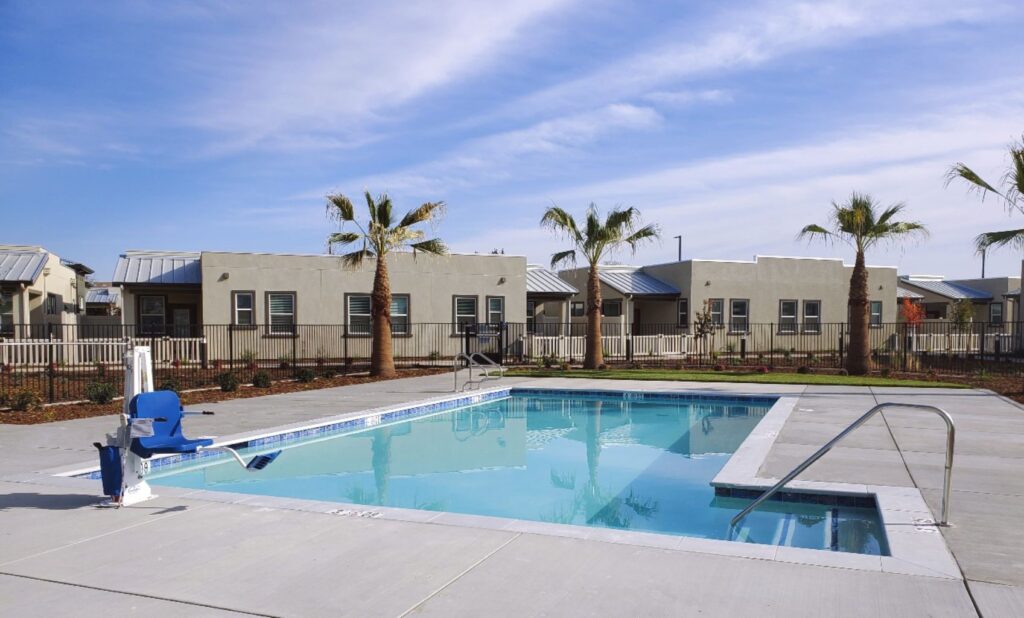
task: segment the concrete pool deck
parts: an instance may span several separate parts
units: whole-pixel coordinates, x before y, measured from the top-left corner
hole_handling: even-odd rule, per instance
[[[1024,409],[985,391],[509,378],[501,385],[634,390],[694,390],[789,395],[799,397],[757,474],[777,478],[878,401],[930,403],[947,409],[957,422],[958,438],[950,528],[941,531],[965,579],[816,566],[811,559],[770,560],[539,534],[528,530],[495,530],[428,522],[349,517],[289,508],[287,500],[245,495],[226,497],[161,487],[158,500],[116,511],[98,510],[98,482],[54,477],[39,471],[91,462],[96,458],[92,444],[117,424],[113,416],[33,426],[0,426],[0,613],[40,610],[90,616],[124,609],[152,615],[521,615],[866,615],[1024,616],[1024,532],[1017,522],[1024,509]],[[945,431],[937,416],[892,409],[875,418],[801,476],[801,480],[920,489],[933,514],[939,510]],[[189,434],[237,434],[449,394],[452,377],[441,375],[203,405],[217,416],[189,418]]]

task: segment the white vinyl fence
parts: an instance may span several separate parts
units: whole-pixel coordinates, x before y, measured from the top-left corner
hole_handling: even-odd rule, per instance
[[[170,362],[176,359],[183,363],[197,363],[201,361],[203,338],[132,338],[120,341],[68,341],[53,339],[12,339],[0,340],[0,364],[43,368],[47,367],[51,362],[61,366],[74,366],[99,364],[120,364],[128,346],[143,345],[153,345],[153,358],[165,362]]]

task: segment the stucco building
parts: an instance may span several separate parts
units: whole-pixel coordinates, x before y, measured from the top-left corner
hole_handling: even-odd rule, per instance
[[[83,264],[64,259],[40,246],[20,245],[0,245],[0,337],[37,338],[51,336],[61,338],[63,334],[59,326],[77,324],[80,315],[84,313],[86,289],[85,277],[94,272]]]

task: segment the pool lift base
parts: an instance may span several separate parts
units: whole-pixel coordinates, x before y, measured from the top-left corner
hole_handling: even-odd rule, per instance
[[[206,451],[219,451],[228,453],[241,466],[251,473],[262,470],[275,460],[281,450],[257,455],[247,462],[231,447],[213,444],[213,438],[186,439],[181,431],[181,420],[184,415],[213,415],[213,411],[187,412],[183,410],[176,394],[171,391],[153,392],[151,349],[147,346],[138,346],[130,349],[125,356],[124,406],[117,431],[106,436],[106,445],[94,443],[100,454],[103,489],[108,499],[96,505],[102,508],[117,508],[141,503],[157,497],[146,480],[150,467],[149,458],[159,454],[193,454]]]

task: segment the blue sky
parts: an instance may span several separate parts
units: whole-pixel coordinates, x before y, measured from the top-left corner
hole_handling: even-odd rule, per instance
[[[674,260],[680,233],[686,258],[749,259],[753,254],[846,256],[847,250],[794,241],[802,224],[824,221],[830,201],[861,190],[884,202],[907,201],[909,215],[932,228],[929,241],[869,255],[869,263],[899,265],[901,272],[974,276],[981,270],[970,241],[978,232],[1024,226],[1024,214],[1011,217],[992,199],[982,203],[959,187],[943,188],[943,173],[950,164],[963,160],[993,179],[1006,167],[1005,147],[1024,132],[1024,6],[1017,2],[830,1],[806,3],[540,1],[418,3],[32,2],[1,0],[0,10],[0,242],[39,244],[92,266],[100,279],[110,277],[117,254],[128,248],[320,253],[331,227],[324,215],[324,194],[389,191],[401,211],[430,200],[449,204],[438,233],[460,252],[503,250],[543,262],[564,244],[536,226],[544,208],[554,203],[580,214],[588,203],[632,205],[663,228],[665,241],[617,260],[638,263]],[[1007,248],[989,257],[988,274],[1020,274],[1020,254]]]

